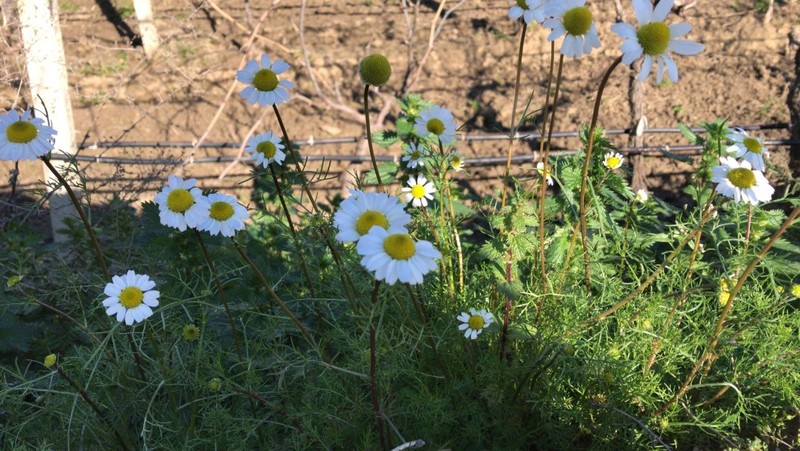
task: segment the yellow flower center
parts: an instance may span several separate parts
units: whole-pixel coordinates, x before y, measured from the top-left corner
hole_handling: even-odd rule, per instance
[[[413,197],[419,199],[419,198],[423,198],[426,193],[425,189],[423,185],[416,185],[411,188],[411,193]]]
[[[485,322],[484,318],[480,315],[472,315],[469,319],[468,321],[468,325],[470,329],[475,330],[480,330],[484,328]]]
[[[417,150],[415,150],[411,152],[410,157],[411,160],[417,160],[421,158],[421,155],[419,151]]]
[[[462,159],[456,156],[452,156],[451,159],[451,164],[454,169],[459,169],[462,165]]]
[[[19,144],[23,144],[31,142],[37,137],[38,133],[36,126],[30,122],[20,120],[9,125],[6,129],[6,136],[9,142]]]
[[[122,290],[119,296],[120,304],[121,304],[128,309],[134,308],[141,304],[143,300],[143,292],[137,287],[133,286],[129,286]]]
[[[396,234],[390,235],[385,238],[383,245],[385,252],[392,258],[396,260],[407,260],[415,255],[415,244],[410,235],[403,233]]]
[[[743,143],[749,152],[756,154],[760,154],[762,151],[762,146],[760,142],[754,138],[748,137],[743,139]]]
[[[524,10],[525,10],[529,9],[526,0],[516,0],[516,5]]]
[[[273,91],[278,85],[278,79],[276,74],[272,70],[266,69],[262,69],[257,71],[253,78],[252,84],[257,90],[265,92],[268,91]]]
[[[642,47],[645,54],[652,56],[663,54],[668,48],[670,37],[670,32],[668,26],[662,22],[652,22],[639,27],[636,33],[638,42]]]
[[[800,284],[795,284],[797,285],[793,285],[791,289],[791,294],[795,297],[800,298]]]
[[[615,168],[621,165],[621,160],[614,156],[612,156],[607,158],[606,163],[609,168]]]
[[[183,213],[193,206],[195,202],[191,194],[188,190],[181,188],[173,189],[168,196],[167,201],[167,206],[169,210],[178,213]]]
[[[751,188],[756,185],[756,179],[754,174],[752,170],[745,168],[735,168],[728,171],[727,177],[730,182],[735,186],[741,189]]]
[[[380,212],[372,210],[368,210],[361,214],[356,222],[356,231],[361,235],[367,234],[373,226],[379,226],[387,230],[389,225],[388,220],[384,214]]]
[[[442,134],[445,129],[445,125],[442,120],[437,118],[433,118],[428,121],[426,125],[428,132],[432,133],[438,136]]]
[[[233,206],[229,203],[224,201],[217,201],[212,204],[210,208],[209,216],[214,219],[219,221],[223,221],[227,220],[233,216],[234,212]]]
[[[273,142],[268,141],[264,141],[259,143],[256,149],[259,153],[263,154],[265,158],[273,158],[276,153],[276,147]]]
[[[570,9],[565,12],[562,19],[565,30],[571,35],[576,36],[583,36],[590,30],[593,18],[591,11],[586,7],[576,7]]]

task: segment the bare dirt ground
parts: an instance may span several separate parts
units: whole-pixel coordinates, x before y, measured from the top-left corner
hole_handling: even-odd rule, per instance
[[[372,97],[373,128],[388,127],[399,110],[393,98],[405,92],[417,93],[452,110],[463,134],[474,135],[509,132],[516,58],[521,25],[508,19],[508,0],[446,1],[441,11],[447,19],[434,22],[441,3],[425,0],[404,10],[402,0],[295,0],[243,1],[160,0],[152,2],[162,43],[156,56],[148,61],[140,47],[132,47],[130,34],[139,29],[129,0],[116,0],[111,11],[120,14],[116,25],[109,20],[106,0],[60,0],[60,10],[78,142],[87,146],[106,141],[168,141],[195,142],[205,135],[205,142],[243,142],[251,131],[279,130],[271,109],[248,105],[238,94],[244,86],[233,79],[244,62],[266,52],[293,65],[286,76],[296,84],[292,100],[279,106],[293,140],[363,137],[362,87],[357,72],[357,60],[374,51],[386,54],[395,69],[391,81]],[[681,73],[679,83],[656,86],[653,76],[646,82],[644,107],[651,128],[674,128],[679,121],[692,124],[725,116],[734,124],[789,123],[786,95],[793,76],[793,51],[789,45],[789,33],[800,21],[800,3],[793,0],[776,1],[772,20],[766,25],[757,0],[740,0],[728,2],[700,2],[668,18],[668,22],[687,21],[694,27],[688,38],[705,44],[705,52],[693,57],[675,57]],[[82,162],[91,190],[137,201],[151,198],[171,172],[199,178],[201,185],[236,193],[247,201],[251,187],[249,165],[237,164],[220,180],[219,175],[229,164],[115,165]],[[590,120],[594,95],[603,72],[619,54],[620,39],[608,29],[615,19],[614,1],[591,1],[603,47],[586,58],[566,61],[555,131],[575,131]],[[0,108],[30,106],[19,33],[8,7],[3,13],[8,20],[0,31]],[[527,33],[521,81],[523,98],[531,95],[535,109],[543,102],[550,54],[546,30],[534,25]],[[611,77],[601,107],[600,124],[608,129],[627,128],[630,114],[627,98],[630,69],[620,66]],[[143,158],[236,156],[239,149],[85,148],[79,155]],[[645,172],[647,186],[668,196],[685,183],[690,166],[654,156]],[[474,166],[460,178],[463,185],[481,196],[499,187],[500,166]],[[505,156],[507,141],[460,142],[457,147],[466,158]],[[363,140],[355,139],[344,144],[304,146],[303,155],[353,155],[363,151]],[[41,162],[19,164],[18,192],[40,187]],[[0,162],[0,198],[8,198],[11,163]],[[688,144],[680,135],[647,135],[646,144]],[[319,186],[324,198],[342,190],[338,178]],[[432,23],[441,29],[424,64],[419,66],[429,42]],[[368,167],[334,163],[330,175]],[[785,168],[787,148],[774,148],[773,161]],[[788,139],[788,130],[763,132],[768,139]],[[577,139],[556,140],[557,148],[576,149]],[[630,2],[622,1],[626,21],[636,23]],[[513,169],[518,175],[531,170],[533,163],[521,163]],[[392,104],[383,122],[374,123],[386,103]],[[532,153],[533,145],[516,145],[517,154]],[[399,157],[398,146],[378,152]],[[775,171],[769,177],[787,179],[786,171]],[[625,147],[627,136],[617,136],[614,143]],[[221,116],[213,127],[208,126],[222,105]],[[252,46],[247,46],[254,28],[259,28]],[[319,169],[319,163],[309,162],[309,170]]]

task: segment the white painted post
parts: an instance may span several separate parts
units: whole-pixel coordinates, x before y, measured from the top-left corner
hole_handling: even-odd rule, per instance
[[[41,109],[41,101],[46,106],[52,126],[57,131],[54,153],[62,152],[72,155],[76,153],[75,135],[72,109],[68,89],[68,78],[61,32],[58,17],[58,2],[54,0],[18,0],[17,5],[31,95],[31,104]],[[67,236],[57,232],[64,226],[64,219],[69,216],[78,217],[64,188],[60,188],[50,197],[49,203],[54,240],[65,241]],[[53,159],[52,164],[68,180],[73,179],[64,173],[68,163]],[[57,180],[44,166],[44,176],[48,183],[56,184]],[[36,117],[44,117],[39,112]]]
[[[134,7],[139,25],[139,31],[141,35],[146,58],[152,58],[159,45],[159,38],[157,30],[154,23],[151,0],[133,0]]]

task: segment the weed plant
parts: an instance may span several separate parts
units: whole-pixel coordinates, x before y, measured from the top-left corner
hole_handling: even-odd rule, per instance
[[[668,52],[690,55],[703,50],[699,44],[679,39],[691,26],[664,23],[673,1],[633,2],[639,25],[616,24],[614,30],[627,42],[600,84],[591,121],[581,132],[582,150],[573,155],[550,157],[550,140],[565,57],[578,58],[599,46],[590,9],[580,0],[542,2],[531,0],[514,2],[508,14],[521,22],[519,72],[526,28],[539,22],[553,29],[550,82],[544,99],[531,96],[524,107],[517,77],[503,189],[477,198],[453,180],[469,177],[469,161],[457,153],[455,120],[450,112],[413,94],[397,100],[400,112],[393,129],[368,134],[373,170],[363,175],[347,200],[315,198],[314,186],[327,176],[307,172],[278,109],[289,99],[288,63],[262,56],[237,73],[248,102],[273,109],[282,129],[248,139],[247,150],[256,160],[254,205],[247,209],[222,193],[202,192],[191,181],[172,176],[153,202],[145,202],[139,213],[122,201],[112,201],[105,213],[66,222],[66,244],[47,242],[43,233],[21,221],[6,224],[2,234],[0,328],[0,437],[5,449],[517,449],[713,449],[800,445],[785,429],[800,407],[800,249],[795,221],[800,203],[790,187],[776,194],[763,175],[772,176],[763,141],[720,120],[701,124],[702,133],[680,124],[688,142],[703,147],[683,206],[669,205],[648,192],[630,190],[628,161],[597,123],[602,90],[610,74],[642,57],[646,68],[677,83],[677,69]],[[12,111],[1,116],[0,158],[14,160],[40,158],[48,164],[54,136],[42,119]],[[529,121],[536,102],[542,103],[541,156],[536,172],[520,176],[511,163],[520,125]],[[392,76],[388,59],[372,54],[359,63],[368,128],[370,94]],[[405,152],[400,164],[375,162],[373,143]],[[73,198],[78,212],[92,212],[85,199]],[[70,178],[82,180],[76,164]],[[559,55],[554,40],[564,35]]]

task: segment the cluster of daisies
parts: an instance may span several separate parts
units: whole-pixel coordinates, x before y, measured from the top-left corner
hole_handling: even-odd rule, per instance
[[[244,222],[249,216],[246,208],[237,202],[233,196],[214,192],[205,197],[196,185],[196,179],[185,180],[176,176],[170,176],[167,184],[155,197],[155,201],[159,207],[159,216],[162,224],[183,231],[189,228],[207,232],[214,236],[220,234],[227,237],[232,237],[245,226]],[[142,275],[130,270],[124,275],[112,277],[112,282],[106,285],[104,292],[108,297],[102,302],[109,316],[116,316],[116,320],[131,325],[142,321],[153,314],[152,308],[158,305],[159,292],[154,290],[155,284],[147,275]]]
[[[463,170],[464,162],[457,150],[444,150],[452,147],[456,140],[456,125],[453,115],[448,109],[435,105],[428,105],[420,110],[419,115],[415,120],[414,127],[415,136],[410,137],[409,141],[403,144],[403,155],[400,160],[405,166],[405,170],[411,174],[402,190],[406,202],[410,203],[415,207],[426,207],[436,191],[434,184],[422,173],[430,169],[431,163],[439,166],[444,171],[451,169],[458,172]]]
[[[702,52],[704,45],[681,38],[692,30],[692,26],[684,22],[667,25],[665,21],[675,0],[661,0],[654,6],[650,0],[632,0],[633,7],[638,26],[625,23],[616,23],[611,26],[611,30],[621,37],[624,41],[621,47],[623,64],[629,65],[640,58],[644,58],[638,78],[643,81],[649,76],[655,64],[657,83],[662,83],[664,71],[673,83],[678,81],[678,68],[669,52],[681,55],[695,55]],[[552,30],[547,39],[550,42],[564,36],[560,51],[562,55],[575,58],[590,54],[592,50],[601,46],[592,11],[586,5],[586,0],[513,0],[513,5],[509,10],[509,17],[514,20],[522,19],[526,25],[535,22]]]
[[[712,169],[712,182],[717,183],[716,192],[732,199],[737,203],[742,202],[752,205],[757,205],[762,202],[768,202],[774,193],[774,189],[764,175],[765,165],[764,157],[768,157],[769,151],[763,146],[763,138],[753,138],[743,129],[733,129],[725,136],[732,143],[726,150],[728,154],[720,157],[720,165]]]

